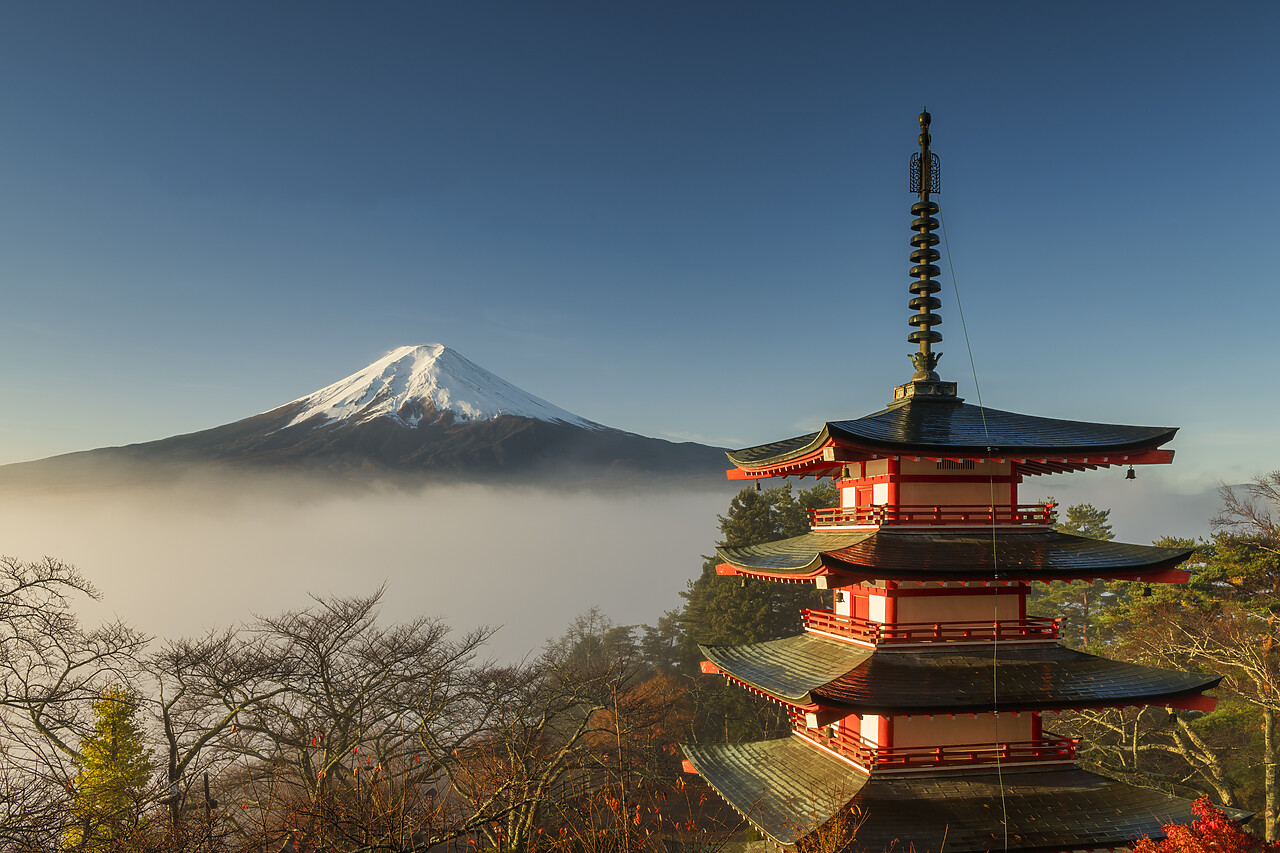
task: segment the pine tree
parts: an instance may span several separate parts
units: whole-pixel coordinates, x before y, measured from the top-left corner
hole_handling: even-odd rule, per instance
[[[1061,532],[1106,541],[1115,539],[1109,519],[1110,509],[1097,509],[1089,502],[1068,507],[1066,511],[1066,519],[1055,524],[1055,529]],[[1046,501],[1053,502],[1051,497]]]
[[[803,608],[818,608],[827,604],[826,595],[809,585],[744,580],[716,574],[717,558],[705,556],[701,573],[681,595],[686,601],[681,610],[666,615],[667,647],[674,656],[675,670],[696,678],[702,657],[698,644],[731,645],[762,642],[796,634],[803,629],[800,613]],[[837,497],[834,483],[822,482],[795,495],[789,484],[768,490],[744,489],[732,498],[727,515],[720,516],[721,547],[742,547],[798,536],[810,531],[806,509],[833,505]],[[788,724],[779,708],[722,681],[714,686],[699,678],[695,716],[696,737],[700,740],[733,741],[785,732]],[[648,628],[649,639],[658,640],[658,631]],[[669,636],[674,623],[676,635]]]
[[[1080,583],[1055,583],[1050,587],[1033,585],[1028,601],[1028,612],[1033,615],[1062,618],[1061,635],[1066,645],[1076,648],[1087,648],[1105,642],[1107,638],[1098,636],[1097,628],[1100,616],[1118,600],[1123,585],[1099,580]],[[1105,541],[1113,540],[1114,536],[1109,519],[1110,509],[1098,509],[1088,502],[1067,507],[1065,519],[1059,519],[1055,525],[1056,531],[1077,536]],[[1045,503],[1055,503],[1053,496],[1041,501]]]
[[[104,691],[93,706],[95,720],[94,731],[81,744],[79,765],[72,805],[72,815],[75,822],[66,835],[64,847],[71,850],[111,851],[129,848],[146,831],[141,821],[144,796],[152,770],[151,754],[145,745],[142,730],[137,718],[139,709],[136,695],[122,686],[114,686]]]

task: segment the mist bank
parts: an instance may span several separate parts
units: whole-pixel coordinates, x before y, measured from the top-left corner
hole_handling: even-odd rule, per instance
[[[86,619],[120,617],[139,629],[167,639],[193,635],[309,604],[311,595],[362,595],[385,584],[384,617],[394,621],[421,615],[439,616],[459,631],[486,624],[499,628],[488,650],[501,660],[515,660],[538,648],[584,610],[597,605],[618,624],[650,623],[680,603],[679,596],[719,537],[718,520],[739,484],[672,478],[535,486],[425,482],[420,477],[338,476],[320,472],[268,473],[221,467],[155,467],[128,471],[99,463],[66,480],[24,488],[10,480],[0,492],[0,553],[28,561],[47,555],[75,564],[102,590],[103,601],[83,603]],[[1112,510],[1111,519],[1118,540],[1144,544],[1164,535],[1205,536],[1219,504],[1216,487],[1201,485],[1183,493],[1163,471],[1142,468],[1134,481],[1116,469],[1027,480],[1020,489],[1025,503],[1053,495],[1062,507],[1084,502]]]
[[[1052,495],[1062,511],[1074,504],[1089,503],[1100,509],[1111,509],[1110,521],[1117,541],[1146,544],[1167,535],[1191,538],[1208,537],[1211,532],[1210,520],[1220,512],[1219,483],[1184,478],[1166,466],[1136,467],[1134,480],[1126,479],[1126,468],[1117,468],[1044,477],[1027,477],[1020,487],[1021,501],[1031,503]]]
[[[311,595],[368,594],[384,584],[383,616],[391,622],[419,615],[439,616],[458,631],[484,624],[499,628],[487,651],[501,660],[515,660],[535,650],[588,607],[598,606],[620,624],[651,622],[680,601],[678,596],[718,537],[717,519],[736,486],[663,482],[583,488],[361,481],[318,474],[268,474],[204,468],[112,483],[110,476],[70,487],[0,490],[0,552],[28,561],[48,554],[76,565],[102,590],[103,600],[80,608],[88,620],[117,616],[147,633],[173,639],[308,605]]]

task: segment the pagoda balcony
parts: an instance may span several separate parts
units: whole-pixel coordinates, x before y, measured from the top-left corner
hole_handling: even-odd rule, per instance
[[[958,767],[977,765],[1022,763],[1071,762],[1076,760],[1079,739],[1044,732],[1035,740],[1013,742],[899,747],[879,747],[864,740],[859,735],[845,735],[826,729],[810,729],[800,722],[793,727],[797,734],[848,759],[870,772],[879,772]]]
[[[890,644],[910,644],[967,641],[1056,641],[1059,636],[1060,618],[1030,617],[1013,620],[957,621],[947,622],[905,622],[885,623],[836,614],[828,610],[805,610],[801,613],[806,631],[876,646]]]
[[[1024,525],[1049,526],[1054,523],[1054,503],[1039,504],[991,505],[929,505],[875,504],[867,506],[807,509],[812,529],[895,526],[961,526]]]

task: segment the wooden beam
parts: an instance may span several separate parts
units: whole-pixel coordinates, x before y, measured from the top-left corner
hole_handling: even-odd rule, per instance
[[[845,713],[831,709],[821,709],[817,711],[804,712],[805,723],[808,728],[815,729],[822,728],[844,719]]]
[[[1168,707],[1174,708],[1207,712],[1213,711],[1217,703],[1217,699],[1202,694],[1194,696],[1180,699],[1167,703]]]

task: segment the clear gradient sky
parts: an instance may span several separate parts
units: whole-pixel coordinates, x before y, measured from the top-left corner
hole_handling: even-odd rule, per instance
[[[0,463],[157,438],[234,421],[318,389],[402,345],[440,341],[523,388],[593,420],[644,434],[744,446],[812,430],[824,420],[875,412],[907,376],[908,158],[915,146],[916,114],[927,105],[942,166],[941,207],[985,405],[1049,416],[1182,427],[1171,487],[1239,480],[1280,466],[1280,399],[1275,391],[1273,331],[1280,302],[1276,220],[1280,5],[1272,2],[877,3],[633,2],[113,3],[3,3],[0,54]],[[950,274],[945,274],[942,375],[977,400]]]

